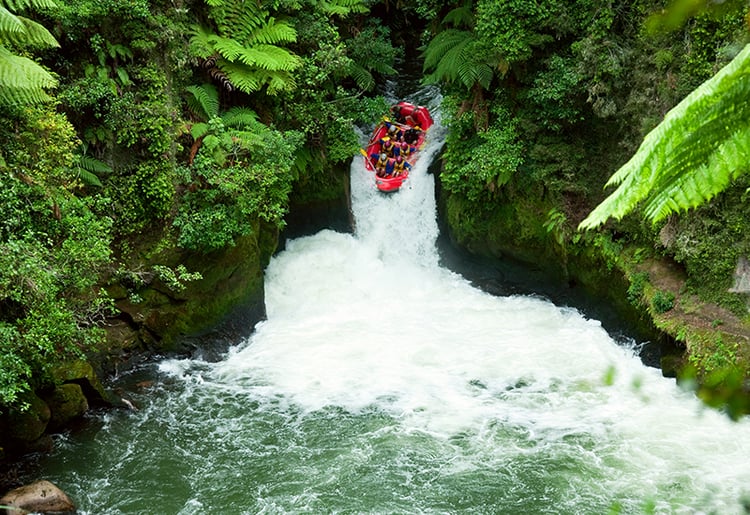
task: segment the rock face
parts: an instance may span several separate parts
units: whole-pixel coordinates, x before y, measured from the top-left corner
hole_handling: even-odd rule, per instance
[[[50,482],[45,480],[41,480],[31,484],[15,489],[9,492],[0,499],[0,505],[16,508],[6,511],[12,515],[20,515],[28,513],[41,513],[72,514],[76,512],[76,507],[70,498],[61,490],[56,486]]]

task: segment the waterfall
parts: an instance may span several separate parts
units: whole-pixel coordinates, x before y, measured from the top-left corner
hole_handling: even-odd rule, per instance
[[[694,396],[640,361],[636,348],[618,344],[599,323],[576,310],[528,295],[492,296],[439,264],[433,176],[426,170],[444,135],[438,112],[422,156],[401,191],[386,195],[377,191],[359,156],[353,159],[351,171],[355,234],[327,230],[291,241],[266,269],[267,319],[216,363],[192,359],[168,359],[140,371],[156,379],[151,387],[137,395],[140,412],[100,414],[83,435],[60,435],[56,453],[45,464],[47,476],[73,495],[83,514],[152,513],[713,513],[743,513],[750,487],[750,425],[704,407]]]

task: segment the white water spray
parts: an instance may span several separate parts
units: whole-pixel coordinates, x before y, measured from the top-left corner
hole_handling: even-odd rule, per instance
[[[359,157],[352,164],[352,201],[357,227],[355,235],[325,231],[289,242],[285,251],[273,259],[265,275],[268,319],[218,363],[171,359],[160,363],[164,395],[136,415],[133,424],[107,422],[108,438],[100,446],[115,454],[93,471],[87,462],[68,481],[74,484],[91,484],[112,470],[108,488],[88,494],[91,513],[125,513],[145,497],[150,512],[305,513],[500,513],[742,513],[750,482],[750,425],[747,420],[736,423],[708,408],[654,369],[645,367],[633,350],[618,345],[597,322],[572,309],[527,296],[495,297],[475,289],[463,278],[439,266],[433,177],[426,170],[432,155],[439,149],[443,138],[438,115],[424,153],[400,192],[381,195]],[[158,497],[152,493],[167,482],[176,486]],[[148,473],[134,473],[148,463]]]

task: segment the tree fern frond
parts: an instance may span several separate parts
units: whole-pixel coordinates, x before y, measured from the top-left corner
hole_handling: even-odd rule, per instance
[[[191,36],[189,40],[189,48],[192,55],[205,60],[215,54],[214,46],[211,39],[216,35],[210,30],[199,25],[194,25],[190,32]]]
[[[287,72],[281,71],[272,71],[267,73],[266,81],[268,94],[273,95],[284,92],[296,87],[296,83],[293,76]]]
[[[362,0],[322,0],[319,6],[326,14],[333,15],[347,16],[352,13],[366,13],[369,9]]]
[[[709,158],[706,163],[679,176],[669,185],[663,188],[651,198],[645,207],[646,217],[654,222],[658,222],[670,214],[696,207],[710,200],[719,193],[728,187],[731,182],[742,174],[750,172],[750,162],[748,158],[750,154],[750,125],[730,135]]]
[[[256,71],[242,64],[233,63],[228,61],[222,61],[216,64],[226,76],[234,87],[246,93],[252,93],[260,90],[264,84],[263,82],[264,76]]]
[[[467,56],[465,50],[473,40],[464,39],[455,46],[446,51],[443,57],[438,64],[434,72],[436,76],[445,81],[451,83],[456,81],[459,77],[459,72],[465,64]]]
[[[383,60],[373,59],[365,62],[365,67],[369,70],[385,76],[395,75],[399,72]]]
[[[191,135],[195,141],[196,140],[204,136],[208,133],[209,129],[208,123],[199,123],[193,124],[190,130]]]
[[[237,128],[248,127],[254,127],[257,123],[258,116],[252,109],[241,107],[234,107],[221,116],[225,126]]]
[[[450,24],[457,28],[459,27],[472,28],[475,24],[475,18],[471,4],[471,2],[466,2],[464,5],[453,9],[443,18],[442,23],[444,26]]]
[[[199,86],[195,85],[189,86],[185,89],[192,95],[187,98],[188,107],[191,111],[204,120],[208,120],[214,116],[218,116],[219,110],[219,96],[217,88],[211,84],[203,84]]]
[[[19,34],[24,33],[25,27],[21,19],[0,5],[0,36],[4,37],[10,37],[14,34]]]
[[[79,166],[76,169],[78,176],[85,185],[91,186],[104,187],[97,175]]]
[[[266,23],[254,29],[249,36],[243,43],[247,45],[265,44],[270,45],[276,45],[296,42],[297,38],[297,33],[296,29],[284,21],[277,21],[273,18],[269,18]]]
[[[112,173],[113,169],[107,164],[99,160],[87,155],[78,155],[76,163],[78,167],[82,169],[91,173],[101,174],[105,174]]]
[[[251,48],[245,48],[238,57],[239,61],[247,65],[256,67],[271,71],[291,71],[297,68],[302,64],[300,60],[296,55],[285,49],[277,46],[265,45],[256,45]]]
[[[0,5],[5,4],[7,7],[16,11],[22,11],[28,9],[42,9],[57,8],[58,6],[54,0],[0,0]]]
[[[593,228],[604,223],[610,217],[618,219],[631,211],[640,202],[648,198],[647,216],[654,222],[669,213],[697,206],[728,184],[727,179],[747,171],[747,154],[737,160],[737,149],[745,148],[737,135],[747,134],[750,123],[750,106],[747,100],[750,96],[750,45],[747,45],[734,60],[691,93],[665,116],[664,120],[646,136],[635,155],[609,179],[606,186],[618,185],[617,189],[578,226],[582,229]]]
[[[473,36],[470,32],[453,29],[449,29],[437,34],[430,42],[424,51],[424,59],[423,68],[427,70],[435,68],[443,59],[449,51],[460,45],[465,45],[468,40],[474,40]]]
[[[56,86],[57,82],[55,78],[37,63],[27,58],[13,54],[0,44],[0,103],[8,105],[13,104],[20,105],[47,101],[49,97],[45,90]]]
[[[23,24],[23,31],[20,33],[13,32],[8,34],[8,39],[19,45],[27,45],[42,48],[56,48],[60,46],[52,34],[42,25],[34,21],[24,17],[16,17]]]
[[[349,74],[361,90],[366,91],[371,91],[375,85],[375,81],[372,74],[365,68],[355,63],[352,63],[349,68]]]
[[[268,86],[268,93],[273,94],[296,86],[292,76],[289,72],[281,70],[270,70],[254,69],[240,63],[222,62],[217,64],[236,88],[246,93],[252,93],[258,91],[264,86]]]

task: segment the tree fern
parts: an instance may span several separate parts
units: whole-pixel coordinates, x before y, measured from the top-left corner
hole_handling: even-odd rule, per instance
[[[49,72],[30,59],[13,53],[5,46],[9,43],[17,47],[54,47],[59,46],[53,36],[41,25],[31,20],[16,15],[11,12],[29,8],[56,7],[50,0],[0,0],[0,104],[27,104],[43,102],[50,99],[45,90],[56,86],[57,81]]]
[[[290,87],[294,87],[294,82],[291,72],[301,65],[300,59],[282,45],[296,41],[297,34],[294,28],[284,20],[277,20],[258,4],[251,2],[242,2],[218,0],[211,0],[206,2],[210,7],[210,15],[216,24],[217,32],[201,27],[195,27],[190,42],[191,52],[197,57],[210,61],[213,68],[220,70],[232,86],[246,93],[252,93],[258,91],[265,86],[268,93],[273,94]]]
[[[207,120],[219,114],[219,97],[217,88],[210,84],[204,84],[199,86],[189,86],[185,89],[191,94],[187,99],[188,107],[195,115],[204,120]]]
[[[258,116],[255,112],[248,108],[238,107],[234,107],[223,114],[222,119],[226,127],[242,128],[255,126],[257,123]]]
[[[373,89],[375,85],[375,81],[373,75],[365,68],[353,62],[349,66],[348,72],[360,89],[364,91],[369,91]]]
[[[366,13],[369,9],[362,0],[324,0],[319,3],[319,8],[324,12],[330,15],[335,15],[346,16],[353,13]]]
[[[709,200],[728,186],[732,179],[748,171],[750,120],[750,45],[748,45],[725,67],[689,95],[666,115],[663,121],[645,137],[636,154],[608,180],[606,186],[618,185],[617,189],[588,215],[578,228],[585,229],[597,227],[611,217],[620,219],[645,201],[645,216],[655,223],[672,213],[696,207]]]

